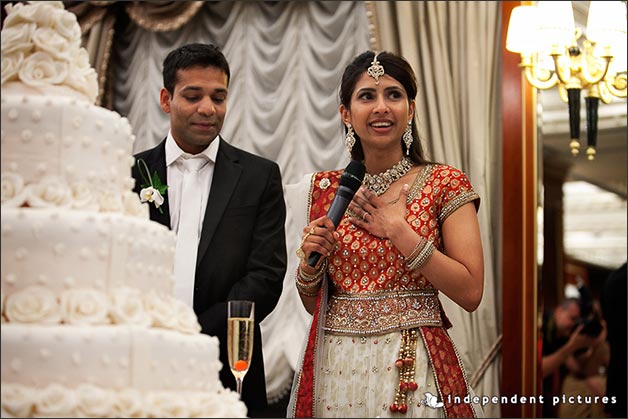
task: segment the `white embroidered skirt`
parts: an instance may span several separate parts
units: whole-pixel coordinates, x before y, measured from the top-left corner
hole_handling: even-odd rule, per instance
[[[414,381],[419,385],[416,391],[408,393],[408,410],[406,414],[392,413],[389,408],[394,401],[396,390],[399,386],[399,371],[395,366],[401,342],[401,333],[397,331],[383,335],[363,337],[334,335],[325,333],[322,349],[322,364],[317,376],[317,399],[315,417],[416,417],[431,418],[444,416],[444,409],[425,406],[426,392],[439,398],[433,374],[425,348],[421,340],[417,343],[416,366]]]

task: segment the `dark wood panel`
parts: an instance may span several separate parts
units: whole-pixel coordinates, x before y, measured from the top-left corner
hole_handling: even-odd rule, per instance
[[[540,390],[537,367],[537,305],[536,282],[538,277],[536,262],[536,214],[537,168],[535,98],[533,89],[524,79],[519,67],[520,57],[516,54],[506,51],[504,46],[511,10],[522,3],[506,0],[502,5],[502,79],[503,167],[502,294],[504,311],[502,315],[503,346],[502,351],[502,376],[501,395],[511,398],[538,396]],[[528,403],[506,403],[501,405],[503,417],[537,417],[540,405]]]

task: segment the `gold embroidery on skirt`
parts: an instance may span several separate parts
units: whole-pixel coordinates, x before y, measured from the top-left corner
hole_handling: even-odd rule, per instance
[[[396,330],[401,330],[421,326],[442,326],[442,322],[437,289],[422,290],[388,291],[378,292],[347,294],[336,294],[330,297],[324,329],[328,332],[343,335],[355,335],[364,336],[380,334]]]

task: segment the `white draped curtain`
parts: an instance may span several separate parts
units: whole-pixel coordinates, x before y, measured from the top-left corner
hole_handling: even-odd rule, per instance
[[[478,395],[499,395],[499,356],[493,359],[490,354],[499,353],[498,282],[500,196],[499,76],[498,72],[500,12],[498,2],[309,2],[205,2],[187,23],[175,30],[155,32],[131,22],[118,34],[113,48],[113,107],[130,120],[137,138],[135,152],[154,146],[166,136],[169,118],[159,108],[162,61],[171,49],[189,42],[211,42],[222,48],[230,64],[232,75],[229,87],[228,109],[222,135],[230,143],[278,162],[281,167],[288,207],[287,222],[288,269],[281,298],[276,309],[262,324],[268,392],[271,401],[289,391],[292,377],[311,317],[304,310],[294,287],[295,251],[299,242],[305,203],[297,201],[297,183],[311,172],[345,167],[350,158],[343,145],[342,127],[338,112],[338,88],[343,69],[354,56],[372,47],[398,52],[406,57],[418,74],[417,120],[422,139],[433,159],[451,164],[465,171],[482,199],[479,215],[485,256],[485,290],[482,303],[476,312],[468,314],[443,296],[445,308],[455,326],[450,330]],[[486,405],[485,410],[489,416],[499,417],[499,406]]]
[[[178,30],[165,32],[150,31],[131,23],[120,33],[114,53],[115,72],[114,109],[129,118],[137,137],[134,152],[152,147],[165,138],[169,125],[168,116],[159,107],[159,91],[162,86],[161,65],[168,52],[175,47],[192,42],[214,43],[222,49],[230,65],[231,77],[229,88],[228,108],[222,135],[229,143],[274,160],[280,165],[285,185],[294,182],[304,173],[343,166],[348,158],[343,150],[341,123],[338,111],[338,89],[342,70],[355,55],[369,48],[369,25],[364,2],[207,2],[188,23]]]

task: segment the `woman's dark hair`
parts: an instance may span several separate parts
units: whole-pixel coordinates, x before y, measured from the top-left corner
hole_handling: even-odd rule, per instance
[[[219,48],[211,44],[192,43],[180,47],[170,52],[164,60],[162,73],[163,77],[163,85],[172,96],[177,80],[177,74],[178,70],[197,66],[204,67],[214,67],[222,71],[227,75],[227,85],[230,78],[230,71],[228,63],[225,57]]]
[[[385,70],[385,74],[393,78],[402,84],[406,92],[409,102],[415,99],[417,94],[417,84],[413,69],[407,61],[402,57],[386,51],[382,51],[376,57]],[[340,102],[344,105],[346,109],[350,109],[351,98],[356,86],[357,82],[361,75],[367,71],[371,64],[376,54],[372,51],[367,51],[357,56],[346,68],[342,77],[339,94],[340,98]],[[421,164],[426,162],[423,149],[418,134],[415,122],[413,117],[412,122],[412,133],[414,140],[411,145],[409,156],[415,164]],[[364,160],[364,153],[359,136],[355,133],[356,142],[352,149],[351,154],[352,159],[360,160]],[[403,151],[406,152],[406,144],[400,139]]]

